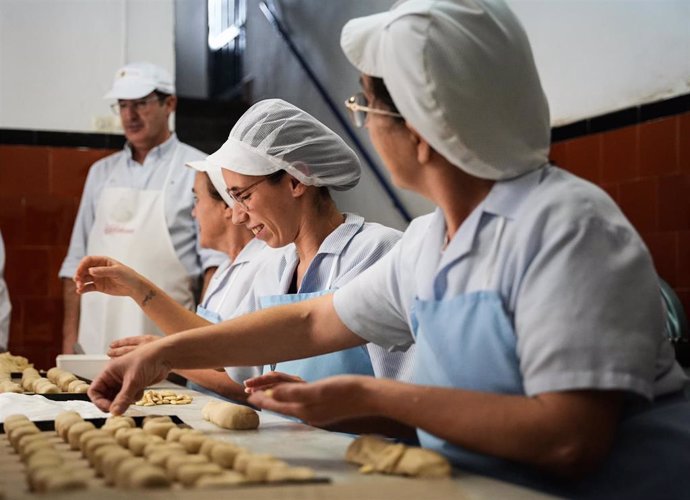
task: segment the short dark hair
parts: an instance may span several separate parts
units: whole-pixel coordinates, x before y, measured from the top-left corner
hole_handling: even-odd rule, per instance
[[[162,102],[167,98],[171,96],[172,94],[165,93],[158,90],[154,90],[153,93],[158,99],[161,103]]]
[[[207,193],[215,200],[218,201],[222,201],[222,202],[227,204],[225,201],[216,189],[212,182],[207,172],[205,176],[206,178]]]

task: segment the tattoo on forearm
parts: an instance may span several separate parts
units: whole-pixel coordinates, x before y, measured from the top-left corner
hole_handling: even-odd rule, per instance
[[[142,307],[145,307],[156,295],[155,291],[153,290],[149,290],[149,291],[145,296],[142,303]]]

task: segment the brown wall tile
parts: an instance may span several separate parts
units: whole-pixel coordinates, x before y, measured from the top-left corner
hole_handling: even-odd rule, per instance
[[[30,245],[63,245],[68,244],[76,215],[73,199],[65,198],[26,196],[26,243]]]
[[[554,165],[563,166],[567,164],[566,149],[565,143],[561,142],[552,145],[550,151],[549,158]]]
[[[19,193],[24,194],[49,194],[49,148],[43,147],[17,146],[0,146],[0,196],[15,196]]]
[[[50,152],[52,160],[51,167],[51,193],[60,196],[65,196],[80,198],[89,168],[96,161],[114,152],[110,150],[93,150],[81,148],[52,148]]]
[[[566,156],[564,167],[577,175],[598,184],[601,180],[601,134],[594,134],[565,142]]]
[[[602,134],[602,182],[606,183],[619,182],[635,178],[639,176],[638,153],[638,127],[632,126],[607,132]]]
[[[620,184],[620,206],[622,210],[639,232],[652,232],[658,230],[657,214],[658,210],[657,179],[652,178],[648,179],[640,180]]]
[[[61,339],[62,333],[63,305],[61,299],[47,298],[28,298],[23,300],[23,304],[28,313],[24,319],[24,343],[40,343],[46,345],[53,345],[57,339]]]
[[[49,266],[50,252],[48,248],[13,247],[8,245],[5,276],[11,299],[30,297],[48,297],[50,277],[49,272]]]
[[[681,171],[690,172],[690,112],[682,114],[678,117],[679,123],[679,167]]]
[[[13,196],[4,196],[0,195],[0,228],[5,246],[14,245],[19,245],[25,243],[25,214],[24,199],[20,196],[16,194]]]
[[[681,230],[690,229],[690,173],[659,177],[659,228],[662,230]]]
[[[678,171],[677,154],[676,155],[677,143],[677,116],[672,116],[649,122],[639,125],[640,155],[640,173],[644,176],[652,176],[673,173]]]

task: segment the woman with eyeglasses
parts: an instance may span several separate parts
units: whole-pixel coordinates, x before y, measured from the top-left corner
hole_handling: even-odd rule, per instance
[[[499,0],[412,0],[396,3],[389,12],[350,21],[344,28],[340,42],[349,60],[362,72],[363,96],[347,102],[360,124],[364,123],[395,183],[427,197],[438,206],[436,211],[413,221],[394,250],[367,271],[331,296],[256,314],[166,340],[110,365],[89,391],[95,404],[121,413],[141,388],[163,376],[171,366],[204,366],[222,360],[228,364],[282,360],[373,342],[390,349],[416,343],[413,383],[353,376],[334,377],[311,384],[284,384],[253,394],[248,401],[262,408],[296,415],[310,423],[322,424],[363,415],[381,415],[417,428],[421,445],[444,454],[460,468],[503,479],[568,498],[685,498],[690,486],[690,405],[684,392],[688,382],[664,336],[664,314],[653,262],[642,240],[612,200],[602,190],[549,163],[549,113],[526,35],[514,14]],[[212,337],[222,337],[217,354],[203,354],[203,341]],[[244,347],[250,336],[268,346],[259,354]]]
[[[147,316],[167,335],[193,328],[214,324],[251,310],[250,291],[255,275],[271,257],[271,250],[244,227],[232,223],[233,201],[227,192],[220,172],[206,170],[206,165],[202,160],[188,163],[196,172],[193,189],[194,195],[194,206],[192,213],[199,226],[200,246],[225,253],[230,258],[216,270],[195,313],[179,304],[154,283],[133,269],[111,258],[102,256],[86,256],[79,264],[75,274],[78,293],[100,292],[104,294],[131,297]],[[246,394],[241,380],[260,374],[254,368],[228,368],[233,374],[232,380],[221,370],[182,370],[177,372],[192,382],[192,388],[199,390],[207,389],[223,397],[238,400],[246,400]],[[112,357],[121,356],[141,345],[161,338],[153,335],[139,335],[112,341],[107,354]]]
[[[274,249],[257,265],[247,267],[251,274],[244,273],[241,285],[227,304],[233,308],[221,317],[209,318],[205,307],[199,314],[213,323],[255,310],[304,300],[329,293],[342,286],[378,260],[394,246],[401,235],[398,231],[378,224],[367,223],[358,215],[340,213],[328,190],[348,190],[358,183],[360,175],[359,159],[342,139],[310,115],[287,102],[275,99],[258,102],[244,114],[233,128],[226,143],[205,160],[189,163],[219,188],[230,208],[223,212],[226,219],[230,214],[237,227],[233,232],[254,238],[252,246],[265,246]],[[224,385],[217,375],[201,378],[202,371],[180,373],[226,397],[242,399],[240,384],[254,376],[249,384],[266,388],[280,382],[314,381],[337,374],[355,374],[407,379],[411,376],[413,350],[390,353],[375,344],[263,367],[225,368],[231,382]],[[168,334],[204,325],[200,319],[175,310],[173,301],[144,278],[124,266],[109,259],[103,268],[94,267],[105,258],[89,256],[80,266],[75,278],[80,293],[95,290],[132,296]],[[108,354],[116,358],[155,338],[151,336],[137,336],[114,341]],[[232,281],[226,280],[226,286],[212,290],[209,297],[227,293]],[[217,215],[198,220],[210,232]],[[129,284],[124,291],[112,282]],[[195,208],[198,219],[202,202]],[[81,285],[93,280],[93,285]]]

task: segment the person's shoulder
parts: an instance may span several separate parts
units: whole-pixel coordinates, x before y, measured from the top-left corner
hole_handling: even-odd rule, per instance
[[[185,160],[186,161],[193,161],[197,160],[204,159],[208,156],[208,154],[186,143],[179,141],[178,145]]]
[[[92,182],[104,181],[110,174],[117,165],[124,161],[126,154],[125,150],[122,149],[97,160],[90,166],[88,174],[88,179]]]

